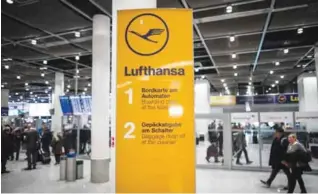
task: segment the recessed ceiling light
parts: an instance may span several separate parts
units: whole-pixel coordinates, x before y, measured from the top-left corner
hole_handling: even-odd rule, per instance
[[[25,83],[25,86],[28,86],[28,83]]]
[[[237,69],[237,65],[235,65],[234,64],[233,69]]]
[[[223,83],[223,86],[226,87],[228,85],[225,83]]]
[[[47,88],[50,90],[53,88],[50,86]]]
[[[79,73],[79,69],[77,69],[76,71],[77,75]]]
[[[275,72],[272,70],[268,73],[273,74]]]
[[[249,80],[252,81],[252,77],[250,77]]]
[[[75,60],[77,60],[77,62],[80,58],[80,56],[78,54],[76,57],[75,55]]]
[[[232,58],[236,58],[238,56],[236,54],[232,54]]]
[[[41,73],[41,77],[44,77],[46,75],[43,73]]]
[[[274,88],[275,86],[275,84],[270,85]]]
[[[46,70],[48,68],[46,67],[40,67],[40,70]]]
[[[278,66],[280,65],[280,62],[276,61],[278,62],[275,62],[275,65]]]
[[[34,92],[30,92],[31,96],[33,93]]]
[[[18,75],[16,78],[19,79],[21,79],[21,76]]]
[[[69,89],[67,89],[66,92],[69,92]]]
[[[46,91],[45,89],[45,93],[48,93],[47,89]]]
[[[198,68],[194,68],[195,72],[199,72],[199,69]]]
[[[1,85],[2,88],[4,88],[4,85]]]
[[[226,7],[226,13],[232,13],[233,9],[234,8],[230,5]]]
[[[84,88],[84,91],[87,91],[87,88]]]
[[[80,32],[77,31],[74,33],[75,37],[79,38],[81,36]]]
[[[200,77],[203,79],[205,79],[205,76],[203,75]]]
[[[267,89],[270,90],[271,90],[271,88]]]
[[[49,81],[45,81],[45,84],[49,84]]]
[[[303,32],[303,28],[298,28],[297,31],[298,34],[302,34]]]
[[[46,65],[47,64],[47,60],[44,60],[43,63],[44,64]]]
[[[234,73],[234,76],[238,76],[238,73]]]
[[[223,79],[221,79],[222,84],[225,80]]]
[[[274,82],[277,84],[280,82],[277,80]]]
[[[15,93],[15,95],[19,95],[19,93]]]
[[[266,90],[266,93],[268,93],[268,90]]]
[[[15,2],[12,0],[7,0],[5,1],[9,4],[13,4]]]
[[[251,85],[253,83],[250,82],[247,84]]]
[[[84,92],[82,92],[82,95],[86,95],[86,93]]]
[[[34,96],[37,97],[37,95]]]
[[[301,65],[297,65],[297,67],[301,67]]]
[[[281,75],[280,78],[283,79],[284,77],[284,75]]]
[[[230,38],[230,42],[234,42],[235,40],[235,36],[230,36],[229,40]]]
[[[9,65],[5,65],[5,67],[4,65],[5,69],[9,69],[10,68]]]
[[[37,40],[33,39],[32,41],[31,39],[31,44],[36,45],[37,44]]]
[[[284,54],[285,54],[289,53],[289,49],[285,49],[283,50]]]
[[[308,55],[307,58],[312,58],[312,55]]]
[[[67,88],[71,88],[71,85],[67,85]]]
[[[24,89],[27,91],[29,91],[29,88]]]
[[[88,87],[92,86],[91,85],[91,83],[88,83]]]

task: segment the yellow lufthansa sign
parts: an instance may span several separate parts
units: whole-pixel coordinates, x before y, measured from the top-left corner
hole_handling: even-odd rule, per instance
[[[144,10],[127,10],[118,12],[117,89],[116,145],[116,193],[145,193],[170,192],[195,193],[195,142],[194,119],[194,89],[192,15],[192,11],[187,9],[146,9]]]

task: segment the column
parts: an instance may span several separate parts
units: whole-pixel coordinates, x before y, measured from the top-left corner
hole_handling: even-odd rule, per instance
[[[109,165],[110,161],[109,134],[109,116],[108,112],[109,108],[110,76],[110,18],[105,15],[95,15],[93,18],[93,42],[92,57],[93,61],[92,72],[92,110],[91,147],[92,150],[91,155],[91,183],[103,183],[109,181]]]
[[[64,94],[64,74],[59,72],[56,72],[55,75],[55,81],[54,90],[52,94],[52,104],[54,111],[54,115],[52,115],[52,119],[51,130],[55,132],[61,132],[62,130],[62,118],[63,114],[60,103],[59,96],[65,95]]]
[[[312,73],[303,73],[302,75],[298,76],[297,81],[298,92],[299,98],[299,112],[311,112],[318,111],[318,100],[317,81],[317,77]]]
[[[111,115],[112,115],[111,120],[111,130],[112,138],[114,138],[115,140],[116,130],[116,94],[117,72],[117,10],[133,9],[152,8],[156,8],[157,6],[157,0],[112,0],[112,77],[111,93],[112,95],[111,102],[112,106]],[[115,162],[116,164],[115,157],[116,148],[114,147],[111,152],[112,163],[111,164],[111,187],[112,191],[110,192],[114,193],[115,191]],[[116,142],[115,145],[116,147]]]
[[[8,116],[8,110],[9,112],[8,108],[9,94],[9,90],[7,89],[1,89],[1,116]]]
[[[314,49],[314,53],[315,67],[316,71],[317,83],[318,81],[318,43],[316,43],[315,50]],[[318,84],[317,85],[318,87]]]

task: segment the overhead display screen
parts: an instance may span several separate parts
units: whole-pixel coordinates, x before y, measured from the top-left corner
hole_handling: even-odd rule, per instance
[[[91,114],[91,100],[92,102],[91,96],[81,96],[81,103],[83,111],[83,114]]]
[[[69,96],[60,96],[60,100],[61,108],[64,116],[65,115],[69,115],[73,114],[73,110],[71,102]]]
[[[73,113],[74,115],[78,115],[83,114],[83,112],[81,102],[80,96],[71,96],[69,97],[71,102]]]

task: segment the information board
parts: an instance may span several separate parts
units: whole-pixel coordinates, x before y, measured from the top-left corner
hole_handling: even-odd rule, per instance
[[[60,96],[60,100],[61,108],[64,116],[65,115],[69,115],[73,114],[72,104],[71,103],[69,96]]]
[[[116,138],[115,142],[116,156],[116,193],[195,193],[195,141],[194,118],[194,89],[193,38],[192,11],[187,9],[143,9],[138,10],[128,10],[118,11],[117,89]]]
[[[71,105],[72,105],[73,114],[75,115],[79,115],[83,113],[81,103],[80,96],[70,96]]]
[[[91,96],[81,96],[81,102],[84,115],[85,114],[91,114]]]

